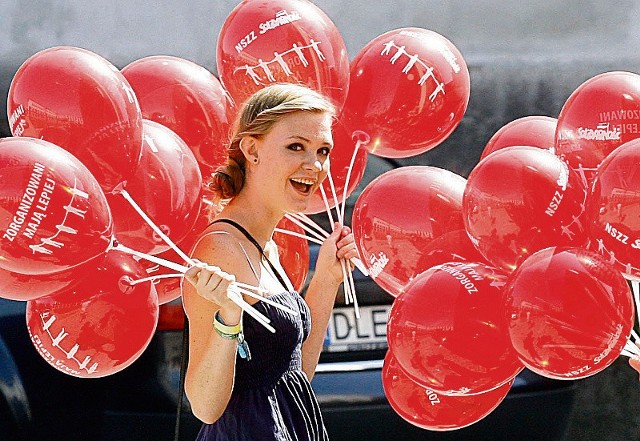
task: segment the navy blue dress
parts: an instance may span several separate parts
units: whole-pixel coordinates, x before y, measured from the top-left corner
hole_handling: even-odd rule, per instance
[[[235,378],[231,399],[221,418],[212,424],[203,424],[196,441],[323,441],[328,439],[316,398],[306,374],[302,370],[301,346],[311,330],[310,312],[306,303],[297,292],[284,292],[268,297],[272,300],[300,312],[297,316],[260,301],[253,306],[269,318],[276,331],[274,335],[248,315],[243,320],[244,335],[251,352],[250,362],[237,355]]]

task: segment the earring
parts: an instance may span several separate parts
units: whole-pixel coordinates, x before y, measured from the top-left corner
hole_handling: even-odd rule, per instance
[[[256,164],[258,164],[259,160],[256,156],[254,159],[253,157],[253,162]]]

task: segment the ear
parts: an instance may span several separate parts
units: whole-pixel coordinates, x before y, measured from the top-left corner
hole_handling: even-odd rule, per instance
[[[255,137],[251,136],[246,136],[239,142],[239,147],[243,153],[245,157],[248,162],[257,163],[258,161],[257,141]]]

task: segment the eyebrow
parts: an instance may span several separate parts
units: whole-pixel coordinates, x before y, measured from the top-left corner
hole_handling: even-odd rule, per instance
[[[297,139],[305,141],[305,142],[310,143],[311,141],[311,140],[303,136],[299,135],[293,135],[288,138],[289,139]],[[323,144],[328,146],[333,147],[333,143],[327,142],[329,141],[324,141]]]

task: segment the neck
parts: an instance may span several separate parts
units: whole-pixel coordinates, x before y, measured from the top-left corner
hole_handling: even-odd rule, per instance
[[[241,193],[232,200],[229,203],[218,217],[231,219],[239,223],[263,246],[271,238],[274,230],[277,224],[283,217],[284,213],[271,209],[264,205],[257,204],[254,198],[248,199]]]

